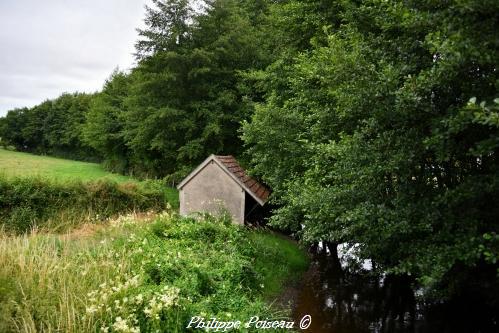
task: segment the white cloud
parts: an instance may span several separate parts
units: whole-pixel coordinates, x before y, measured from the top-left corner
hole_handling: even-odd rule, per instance
[[[143,26],[144,8],[147,0],[18,0],[0,0],[0,116],[5,115],[7,111],[16,107],[33,106],[49,98],[54,98],[65,92],[93,92],[101,89],[104,81],[117,65],[122,69],[130,68],[133,64],[134,43],[138,38],[135,28]]]

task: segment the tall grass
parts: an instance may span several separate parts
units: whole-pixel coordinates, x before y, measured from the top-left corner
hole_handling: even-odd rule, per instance
[[[98,235],[88,238],[76,239],[72,237],[38,234],[34,233],[14,237],[5,235],[0,236],[0,332],[92,332],[94,324],[90,319],[82,317],[85,312],[85,295],[96,286],[117,276],[123,276],[128,269],[128,264],[124,257],[99,258],[99,253],[113,253],[109,243],[100,243]]]
[[[57,229],[62,230],[80,223],[94,219],[104,219],[113,215],[132,211],[159,210],[166,208],[169,203],[175,205],[178,201],[176,191],[153,181],[138,183],[118,183],[107,180],[83,183],[79,181],[65,182],[57,182],[49,179],[34,177],[13,178],[0,175],[0,222],[6,231],[20,233],[25,232],[35,227],[52,230]]]
[[[216,220],[196,221],[165,213],[158,217],[142,219],[127,216],[112,220],[105,226],[88,225],[64,235],[36,234],[14,236],[0,235],[0,332],[96,332],[100,330],[114,332],[183,332],[191,316],[198,315],[228,320],[246,320],[255,315],[277,319],[283,316],[264,301],[295,272],[302,272],[307,266],[306,256],[296,245],[276,236],[248,231],[242,227]],[[287,261],[288,257],[294,258],[291,264]]]

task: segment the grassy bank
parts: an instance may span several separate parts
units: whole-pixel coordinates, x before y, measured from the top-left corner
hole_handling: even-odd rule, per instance
[[[0,227],[9,232],[21,233],[28,231],[34,227],[50,230],[64,230],[69,227],[93,220],[101,220],[116,214],[134,211],[159,210],[165,209],[169,204],[175,207],[178,203],[177,191],[166,187],[159,182],[151,181],[136,183],[118,183],[107,179],[90,182],[74,181],[59,182],[48,178],[28,177],[10,177],[0,174]]]
[[[105,219],[113,215],[134,211],[157,210],[165,209],[169,204],[173,207],[178,207],[178,194],[176,190],[158,181],[139,181],[131,177],[111,173],[106,171],[98,164],[68,160],[0,149],[0,227],[9,232],[22,233],[35,227],[53,231],[60,231],[85,222]]]
[[[183,332],[191,316],[216,317],[221,320],[246,320],[255,315],[278,319],[284,314],[269,307],[265,300],[279,289],[290,276],[304,271],[307,265],[306,255],[293,243],[270,234],[255,232],[221,221],[193,221],[164,213],[152,220],[124,217],[111,221],[108,226],[87,226],[66,235],[28,235],[12,237],[3,236],[0,240],[0,332],[99,332]]]
[[[7,150],[0,148],[0,174],[10,177],[28,177],[33,176],[46,178],[58,181],[71,181],[78,180],[83,182],[100,180],[104,179],[120,183],[125,182],[137,182],[134,178],[108,172],[103,169],[101,165],[94,163],[90,163],[37,155]]]

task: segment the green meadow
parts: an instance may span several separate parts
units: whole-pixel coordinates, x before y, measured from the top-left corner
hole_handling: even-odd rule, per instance
[[[19,177],[32,176],[45,177],[53,180],[62,181],[71,181],[75,180],[86,181],[92,181],[104,179],[119,182],[137,182],[134,178],[118,174],[107,172],[101,165],[94,163],[75,161],[46,156],[42,156],[26,153],[7,150],[0,148],[0,173],[10,177]]]

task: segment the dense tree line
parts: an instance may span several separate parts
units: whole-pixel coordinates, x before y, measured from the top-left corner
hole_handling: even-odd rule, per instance
[[[79,93],[70,94],[66,93],[53,100],[48,100],[32,108],[22,108],[9,111],[6,116],[0,119],[0,137],[3,144],[14,146],[17,150],[41,154],[45,154],[83,160],[97,160],[96,152],[93,148],[81,140],[83,126],[94,95]]]
[[[380,270],[412,276],[431,290],[457,290],[478,276],[489,282],[497,279],[499,251],[499,206],[496,199],[499,193],[499,111],[498,88],[499,38],[495,28],[499,22],[499,3],[491,0],[436,1],[326,0],[287,1],[211,0],[194,9],[187,0],[154,1],[155,6],[147,9],[146,25],[136,46],[138,65],[130,72],[115,71],[98,94],[91,96],[79,94],[60,97],[79,101],[70,112],[59,99],[30,109],[13,110],[0,121],[0,136],[20,149],[35,151],[93,151],[110,169],[144,175],[180,177],[210,153],[234,154],[249,160],[254,172],[273,188],[273,200],[278,206],[270,223],[297,233],[305,242],[346,242],[354,246],[360,258],[373,259]],[[59,128],[62,121],[68,121],[69,127]]]
[[[429,288],[444,290],[457,294],[481,295],[495,305],[499,295],[497,288],[490,288],[499,277],[499,206],[497,200],[499,192],[499,72],[499,38],[495,28],[499,22],[499,7],[497,1],[341,1],[325,29],[326,37],[319,30],[310,48],[291,57],[286,54],[260,74],[260,86],[264,87],[265,99],[257,105],[252,120],[244,125],[244,139],[256,171],[274,190],[274,199],[280,206],[272,219],[272,224],[298,232],[305,241],[349,242],[361,258],[372,258],[381,271],[410,275]]]

